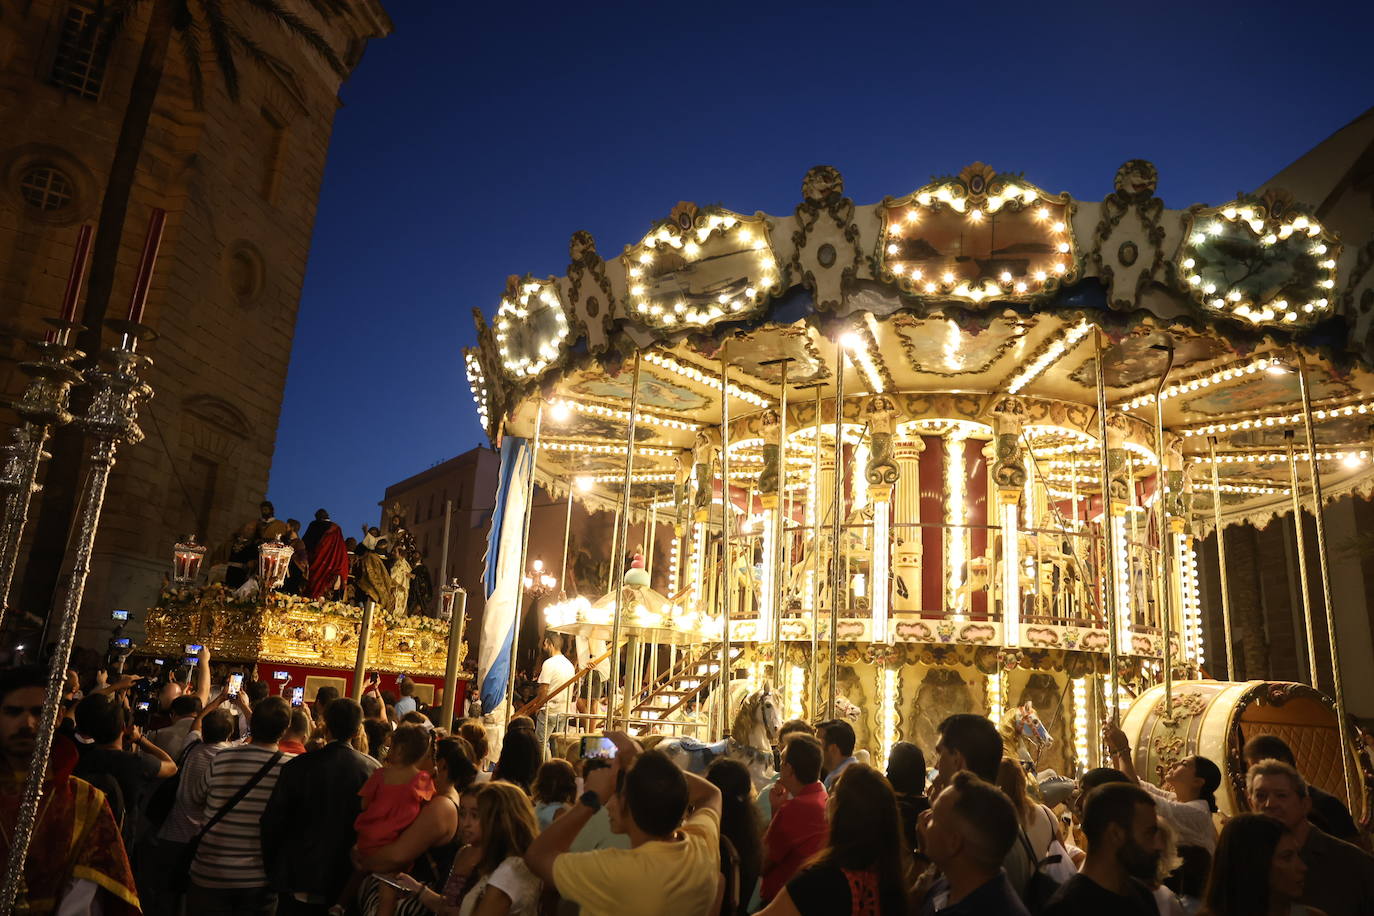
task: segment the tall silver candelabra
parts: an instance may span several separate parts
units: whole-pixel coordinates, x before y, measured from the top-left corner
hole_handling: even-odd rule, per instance
[[[0,913],[11,913],[23,883],[24,865],[35,827],[35,820],[60,711],[63,688],[104,499],[119,443],[136,443],[144,437],[136,422],[139,404],[152,395],[152,389],[138,377],[150,360],[135,351],[138,339],[152,336],[144,325],[126,321],[110,321],[106,324],[122,334],[122,344],[106,352],[107,368],[95,367],[85,370],[84,377],[93,393],[86,415],[78,421],[89,438],[89,473],[81,496],[73,538],[76,551],[70,582],[62,601],[56,646],[50,663],[49,678],[34,754],[28,770],[12,836],[4,883],[0,890]]]
[[[81,380],[81,374],[70,365],[85,354],[63,343],[78,326],[61,320],[50,319],[58,328],[57,340],[33,344],[40,356],[36,361],[21,363],[20,369],[32,378],[21,399],[14,407],[25,422],[12,432],[12,441],[4,447],[5,455],[0,470],[0,488],[5,498],[3,522],[0,526],[0,626],[8,611],[10,590],[15,573],[32,495],[40,489],[37,482],[39,463],[48,456],[44,448],[53,427],[67,424],[73,418],[68,410],[70,388]]]

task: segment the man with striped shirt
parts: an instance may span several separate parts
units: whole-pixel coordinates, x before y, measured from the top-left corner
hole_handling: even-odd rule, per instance
[[[253,707],[250,720],[251,741],[247,744],[224,748],[211,759],[205,812],[207,822],[266,766],[267,772],[252,788],[202,839],[190,871],[191,885],[187,897],[187,911],[199,914],[260,914],[272,916],[276,908],[276,895],[268,886],[261,852],[260,819],[279,776],[281,766],[289,756],[278,751],[278,741],[289,726],[291,707],[282,697],[267,697]]]

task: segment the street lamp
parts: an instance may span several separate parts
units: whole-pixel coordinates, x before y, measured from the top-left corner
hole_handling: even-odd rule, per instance
[[[532,562],[530,571],[523,578],[523,586],[526,594],[536,600],[550,593],[557,584],[558,579],[546,571],[542,559],[536,559]]]
[[[264,595],[268,592],[281,586],[285,580],[290,559],[294,551],[289,545],[284,545],[278,538],[259,544],[259,582],[261,591]]]

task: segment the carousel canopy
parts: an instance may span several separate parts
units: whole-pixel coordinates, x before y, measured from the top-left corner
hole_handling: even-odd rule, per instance
[[[789,461],[805,462],[820,419],[833,423],[837,365],[845,363],[845,428],[860,436],[870,394],[889,394],[899,425],[937,433],[958,425],[987,430],[1007,395],[1019,399],[1027,441],[1052,478],[1089,494],[1097,477],[1075,466],[1096,456],[1096,334],[1103,332],[1103,378],[1120,442],[1143,467],[1158,464],[1152,427],[1159,384],[1174,466],[1190,467],[1199,528],[1206,528],[1216,498],[1226,519],[1263,521],[1291,508],[1286,447],[1291,432],[1299,461],[1307,456],[1298,368],[1305,363],[1318,453],[1329,497],[1371,490],[1370,448],[1374,385],[1370,356],[1355,335],[1355,304],[1374,281],[1310,208],[1275,188],[1213,206],[1168,210],[1155,195],[1155,166],[1134,159],[1117,170],[1115,190],[1102,201],[1079,201],[979,163],[908,193],[861,206],[844,196],[841,173],[825,165],[808,171],[792,215],[744,214],[682,202],[612,260],[602,260],[589,233],[574,233],[565,277],[511,277],[490,323],[477,311],[478,346],[465,352],[468,380],[488,435],[530,435],[541,406],[540,477],[561,487],[576,479],[588,499],[621,491],[631,392],[629,360],[642,351],[632,487],[638,508],[664,503],[696,438],[722,425],[722,396],[729,396],[731,474],[746,482],[762,470],[768,409],[779,406],[784,363],[787,374]]]

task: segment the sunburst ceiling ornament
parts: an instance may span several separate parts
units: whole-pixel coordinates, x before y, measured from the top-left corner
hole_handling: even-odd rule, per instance
[[[1256,325],[1307,326],[1330,315],[1340,244],[1315,218],[1292,207],[1285,193],[1270,191],[1262,197],[1243,197],[1221,207],[1197,209],[1192,215],[1178,257],[1179,275],[1196,301],[1209,310],[1230,315]]]
[[[878,207],[882,222],[878,258],[883,276],[914,294],[979,303],[988,299],[1013,300],[1033,298],[1077,277],[1078,269],[1071,218],[1073,205],[1068,195],[1051,196],[1018,176],[1001,174],[981,163],[974,163],[954,178],[940,180],[904,197],[886,200]]]
[[[568,319],[555,280],[538,280],[527,275],[522,278],[511,277],[495,318],[495,336],[505,372],[515,380],[537,376],[559,358],[569,335]]]
[[[779,286],[780,278],[776,257],[769,241],[767,221],[716,208],[701,208],[684,202],[675,207],[669,219],[657,225],[637,246],[628,246],[621,258],[626,272],[630,315],[648,326],[665,329],[708,327],[722,320],[736,320],[754,315]]]

